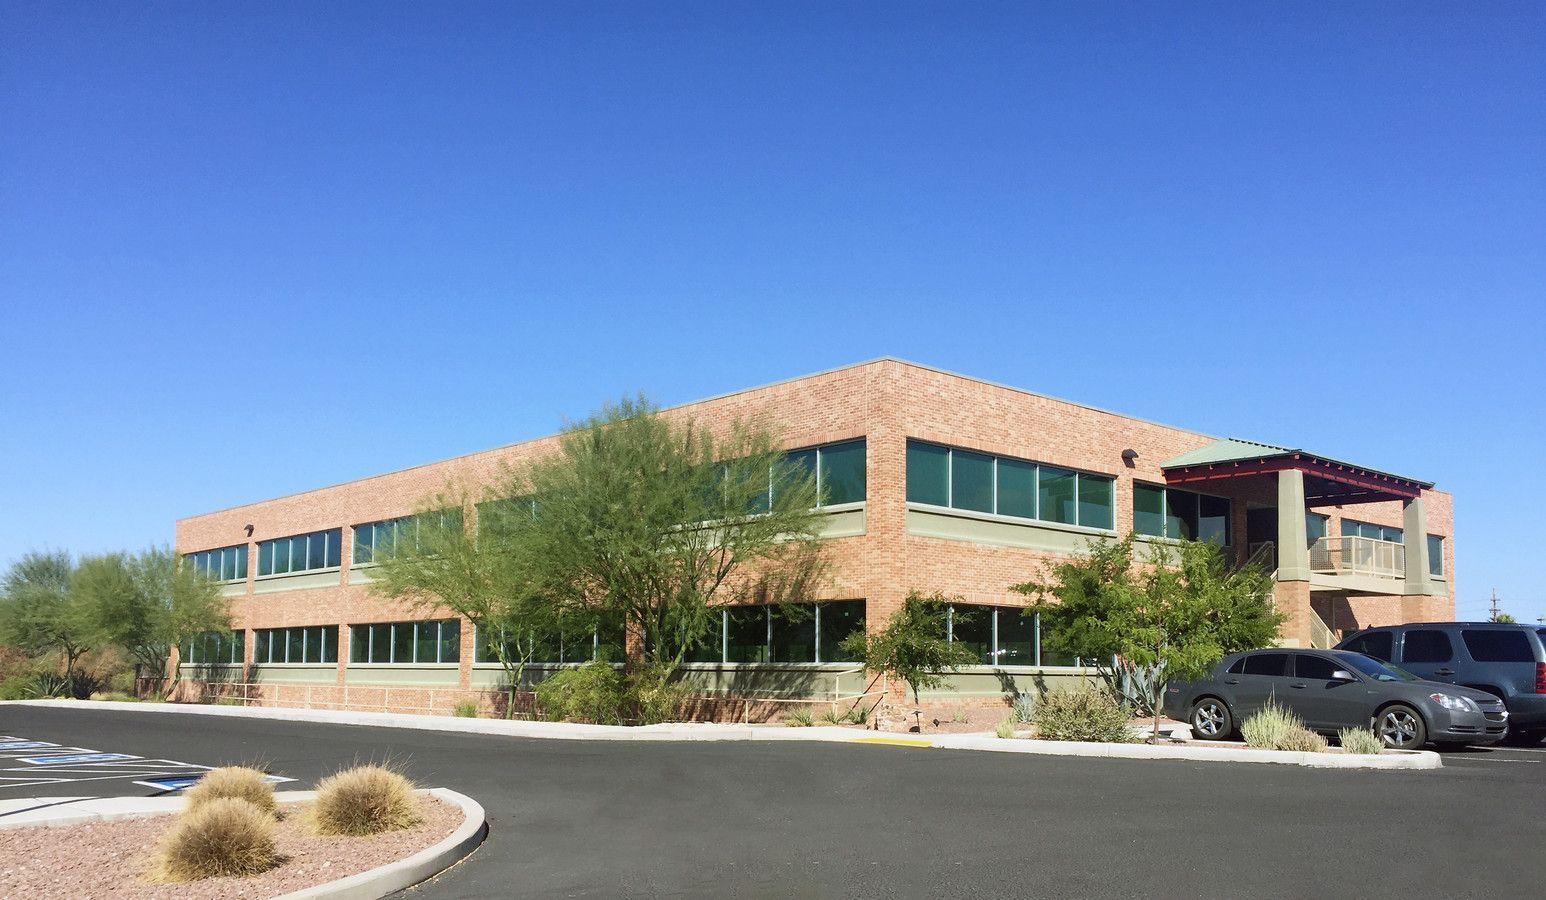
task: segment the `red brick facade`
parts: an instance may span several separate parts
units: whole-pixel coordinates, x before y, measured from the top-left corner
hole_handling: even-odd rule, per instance
[[[1020,547],[909,534],[906,492],[906,441],[911,438],[1115,477],[1115,531],[1131,530],[1134,481],[1165,484],[1161,462],[1211,443],[1214,438],[899,361],[886,359],[740,392],[668,410],[714,428],[740,416],[769,415],[779,424],[786,446],[793,448],[862,437],[867,440],[867,490],[863,535],[830,539],[834,582],[823,599],[866,599],[868,623],[883,622],[911,589],[959,595],[968,602],[1023,606],[1027,599],[1008,588],[1032,576],[1054,554]],[[344,688],[350,624],[431,618],[371,596],[367,586],[349,584],[351,526],[409,514],[428,496],[453,484],[475,489],[496,479],[502,466],[555,450],[556,439],[548,437],[348,483],[183,519],[176,526],[176,547],[184,553],[248,542],[250,563],[245,593],[233,599],[236,627],[246,629],[323,625],[340,625],[337,670],[313,672],[313,693],[324,683]],[[1304,583],[1280,585],[1279,596],[1291,618],[1284,635],[1298,637],[1311,607],[1334,628],[1453,616],[1452,498],[1440,490],[1424,490],[1428,532],[1444,536],[1444,596],[1388,597],[1310,595]],[[324,586],[256,593],[253,588],[277,585],[257,578],[256,551],[258,541],[338,527],[343,529],[342,565]],[[1276,501],[1273,482],[1244,482],[1212,493],[1232,498],[1235,547],[1243,547],[1247,503]],[[1319,510],[1332,516],[1328,533],[1338,534],[1340,516],[1398,527],[1403,526],[1402,504],[1393,501]],[[457,690],[472,689],[473,634],[464,626]],[[432,703],[404,684],[400,701],[408,707]],[[432,705],[450,705],[445,688]]]

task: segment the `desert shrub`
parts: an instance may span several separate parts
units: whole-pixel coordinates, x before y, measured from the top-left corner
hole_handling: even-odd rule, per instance
[[[849,722],[849,715],[839,711],[834,707],[821,712],[818,719],[822,724],[832,726],[839,726]]]
[[[970,711],[964,706],[959,705],[953,708],[951,718],[952,723],[959,724],[966,724],[970,722]]]
[[[27,697],[31,699],[46,699],[65,698],[70,696],[71,679],[61,674],[49,673],[41,673],[32,677],[26,689]]]
[[[603,661],[594,661],[555,674],[536,686],[537,703],[544,717],[551,721],[571,721],[601,724],[620,724],[624,698],[624,680],[610,664]]]
[[[1264,749],[1276,749],[1290,731],[1303,728],[1303,722],[1296,714],[1279,704],[1274,699],[1270,699],[1261,709],[1247,718],[1241,725],[1240,730],[1247,746]]]
[[[849,720],[852,724],[859,725],[863,725],[867,724],[870,712],[873,710],[873,706],[867,709],[862,703],[849,710]]]
[[[476,701],[472,700],[465,700],[457,703],[454,708],[454,716],[466,718],[476,718],[478,715],[478,705]]]
[[[137,688],[135,675],[132,670],[117,672],[106,680],[106,689],[110,692],[130,694],[136,694]]]
[[[641,724],[653,724],[676,720],[689,691],[689,686],[681,682],[672,680],[670,668],[658,665],[644,666],[628,675],[624,682],[625,705],[633,717]]]
[[[1012,710],[1014,719],[1017,724],[1029,724],[1034,721],[1035,703],[1033,696],[1024,692],[1017,695],[1013,703]]]
[[[1001,739],[1011,739],[1015,737],[1015,728],[1016,720],[1012,715],[1000,720],[995,727],[995,736]]]
[[[374,834],[410,827],[422,821],[421,806],[412,784],[400,774],[380,765],[364,765],[340,772],[321,781],[317,786],[317,796],[311,811],[314,826],[320,834],[357,836]]]
[[[119,702],[139,702],[138,697],[128,693],[116,691],[107,691],[105,692],[92,695],[91,699],[96,700]]]
[[[1282,736],[1276,746],[1277,750],[1304,752],[1322,752],[1326,750],[1328,745],[1326,739],[1319,734],[1306,728],[1301,727],[1292,729]]]
[[[6,678],[0,684],[0,700],[17,700],[28,699],[32,697],[31,690],[33,683],[33,679],[27,676],[17,675]]]
[[[233,797],[223,797],[191,809],[180,818],[160,846],[154,873],[158,881],[181,882],[217,876],[249,876],[263,871],[276,864],[277,854],[273,834],[274,818],[248,801]]]
[[[1117,703],[1106,691],[1093,687],[1082,687],[1071,691],[1054,691],[1044,696],[1035,709],[1033,719],[1038,737],[1051,740],[1106,742],[1129,742],[1135,739],[1128,729],[1129,711]]]
[[[809,709],[802,707],[797,707],[789,712],[785,719],[785,724],[791,727],[811,727],[814,723],[813,717]]]
[[[233,798],[245,800],[266,813],[273,814],[278,810],[272,785],[266,781],[266,773],[254,768],[242,766],[228,766],[214,769],[205,774],[198,783],[186,791],[187,810],[191,811],[216,800]]]
[[[1367,728],[1347,728],[1340,731],[1338,736],[1341,748],[1345,753],[1360,754],[1378,754],[1384,751],[1384,745],[1380,738]]]

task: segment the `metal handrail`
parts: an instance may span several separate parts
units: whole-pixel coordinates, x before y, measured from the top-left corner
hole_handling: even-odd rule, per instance
[[[1359,536],[1322,536],[1309,548],[1309,565],[1312,573],[1339,575],[1356,574],[1387,578],[1405,578],[1406,552],[1405,544]]]

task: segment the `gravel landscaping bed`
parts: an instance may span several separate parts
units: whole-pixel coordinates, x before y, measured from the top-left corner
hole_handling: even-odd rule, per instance
[[[274,897],[369,870],[411,855],[449,836],[463,820],[462,811],[454,805],[423,795],[423,822],[412,828],[371,837],[318,837],[305,826],[307,803],[282,804],[283,817],[274,834],[283,862],[275,868],[251,878],[214,878],[190,883],[158,885],[145,882],[157,845],[176,820],[172,815],[99,822],[63,827],[31,827],[0,830],[0,897],[63,898],[178,898],[182,900]]]

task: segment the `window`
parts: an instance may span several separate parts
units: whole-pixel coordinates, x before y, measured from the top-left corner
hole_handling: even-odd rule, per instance
[[[1536,662],[1532,648],[1523,630],[1515,629],[1464,629],[1461,634],[1464,643],[1473,660],[1480,662]]]
[[[1211,541],[1222,547],[1232,546],[1232,519],[1231,504],[1228,499],[1154,485],[1134,484],[1133,530],[1139,534],[1178,540],[1196,540]]]
[[[1403,663],[1437,663],[1449,661],[1452,657],[1452,647],[1448,635],[1439,630],[1410,630],[1404,635],[1402,658]]]
[[[460,528],[462,521],[461,510],[452,509],[355,525],[353,529],[352,564],[368,564],[373,562],[376,551],[389,554],[393,547],[404,541],[410,542],[415,547],[419,546],[421,530],[432,528]]]
[[[802,604],[743,606],[722,609],[704,643],[687,654],[683,661],[705,663],[822,663],[855,661],[840,645],[855,631],[864,631],[865,600],[851,600]]]
[[[1390,662],[1393,657],[1393,636],[1391,631],[1373,631],[1360,634],[1347,641],[1343,648],[1350,651],[1361,653],[1385,662]]]
[[[460,658],[460,619],[436,620],[350,626],[351,660],[357,662],[405,664],[458,663]]]
[[[907,444],[907,498],[909,502],[1109,530],[1113,527],[1114,478],[911,440]]]
[[[1353,536],[1369,538],[1377,540],[1399,543],[1403,542],[1403,530],[1399,528],[1384,526],[1361,522],[1344,518],[1341,523],[1341,532],[1343,536]]]
[[[1259,653],[1247,656],[1241,673],[1249,675],[1272,676],[1282,676],[1286,674],[1286,663],[1289,657],[1286,653]]]
[[[1320,539],[1327,535],[1329,516],[1313,513],[1306,513],[1306,532],[1307,546],[1313,546]]]
[[[1437,535],[1430,534],[1426,536],[1427,544],[1429,575],[1436,577],[1444,577],[1444,537]]]
[[[191,566],[193,570],[210,579],[224,582],[245,581],[247,577],[248,557],[248,546],[244,544],[217,549],[200,551],[184,555],[185,565]]]
[[[497,663],[501,641],[508,658],[513,661],[518,659],[528,650],[527,663],[534,665],[578,664],[600,659],[611,661],[621,660],[623,651],[623,631],[620,618],[590,629],[561,630],[558,635],[534,639],[528,635],[526,639],[530,646],[523,647],[514,637],[500,632],[485,633],[481,630],[475,631],[475,663]],[[445,660],[448,654],[459,659],[459,650],[452,647],[460,642],[460,620],[446,620],[436,641],[440,658]]]
[[[338,625],[277,629],[261,629],[255,631],[254,663],[258,665],[268,664],[337,663]]]
[[[1333,674],[1337,668],[1331,660],[1318,656],[1306,654],[1295,654],[1295,672],[1298,679],[1328,681],[1333,680]]]
[[[1014,665],[1025,666],[1036,665],[1036,618],[1034,614],[1026,615],[1019,609],[1005,608],[996,612],[997,635],[994,662],[998,665]]]
[[[185,641],[180,648],[179,662],[183,665],[242,665],[244,661],[244,644],[245,632],[240,629],[228,633],[215,631],[204,632]]]
[[[258,576],[289,574],[339,567],[341,560],[341,528],[260,542],[258,546]]]
[[[950,638],[952,642],[966,645],[976,656],[976,664],[991,665],[995,661],[994,630],[997,609],[993,607],[982,607],[955,603],[951,608],[949,616]]]
[[[818,507],[860,502],[866,500],[866,439],[860,439],[790,451],[785,455],[788,461],[811,473],[815,479],[818,497]],[[753,501],[751,512],[765,511],[770,500],[769,495]]]

